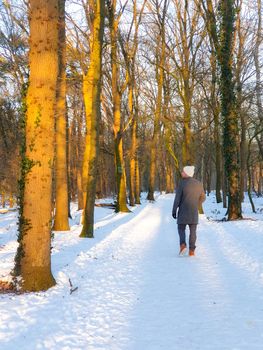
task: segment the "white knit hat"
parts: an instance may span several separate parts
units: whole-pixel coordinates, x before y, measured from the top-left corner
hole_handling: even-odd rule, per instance
[[[183,169],[183,171],[187,176],[192,177],[193,177],[195,169],[195,167],[193,166],[185,166]]]

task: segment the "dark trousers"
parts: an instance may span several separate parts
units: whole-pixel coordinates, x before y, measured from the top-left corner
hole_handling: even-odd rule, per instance
[[[196,240],[196,236],[197,224],[189,224],[190,233],[189,238],[189,246],[190,250],[195,250],[196,246],[195,247]],[[178,224],[178,231],[180,239],[180,245],[182,244],[186,244],[186,234],[185,232],[187,224]]]

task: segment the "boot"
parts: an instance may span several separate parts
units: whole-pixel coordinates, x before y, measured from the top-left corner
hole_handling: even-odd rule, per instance
[[[187,251],[186,244],[181,244],[180,247],[179,256],[185,256]]]
[[[195,256],[195,251],[190,249],[189,252],[189,256]]]

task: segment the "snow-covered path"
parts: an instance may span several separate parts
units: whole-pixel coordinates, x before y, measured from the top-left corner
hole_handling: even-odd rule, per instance
[[[185,350],[244,350],[263,349],[263,256],[262,252],[263,232],[262,221],[244,221],[233,223],[220,223],[209,221],[203,216],[198,229],[198,245],[196,258],[178,258],[178,240],[175,221],[171,217],[173,195],[163,195],[154,203],[137,208],[134,213],[114,216],[108,220],[99,220],[95,241],[78,239],[79,226],[75,226],[70,234],[64,233],[56,234],[53,256],[54,275],[59,284],[47,292],[17,296],[0,295],[0,349],[80,349],[95,350],[99,349],[112,350]],[[78,289],[70,295],[69,291],[69,278]]]

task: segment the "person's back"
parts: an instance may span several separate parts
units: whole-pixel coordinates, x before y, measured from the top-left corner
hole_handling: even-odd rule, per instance
[[[194,255],[196,238],[196,230],[198,222],[198,210],[202,203],[205,199],[205,195],[202,183],[197,180],[193,178],[194,172],[194,166],[187,166],[183,168],[182,174],[182,178],[177,189],[172,212],[172,216],[176,219],[177,217],[178,231],[180,238],[180,255],[184,255],[186,251],[186,246],[185,233],[186,225],[189,225],[190,232],[189,241],[189,255],[192,256]],[[177,214],[177,209],[178,211],[178,217]]]
[[[179,210],[177,224],[198,224],[198,209],[204,199],[204,195],[203,186],[199,181],[193,178],[189,177],[190,178],[182,178],[180,185],[182,188],[182,192],[181,199],[179,205]]]

